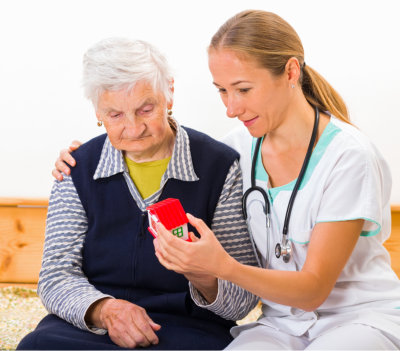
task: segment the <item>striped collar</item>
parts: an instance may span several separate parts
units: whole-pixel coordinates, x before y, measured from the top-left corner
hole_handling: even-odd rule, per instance
[[[169,118],[170,127],[176,130],[176,137],[172,156],[166,171],[161,182],[161,189],[169,178],[173,178],[184,181],[196,181],[199,179],[194,170],[190,150],[190,144],[187,132],[173,119]],[[122,172],[129,174],[129,172],[124,160],[123,152],[114,148],[107,135],[97,168],[93,177],[94,180],[109,177]]]

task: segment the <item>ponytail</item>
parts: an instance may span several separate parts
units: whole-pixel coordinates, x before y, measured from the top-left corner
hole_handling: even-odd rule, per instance
[[[345,103],[341,96],[337,92],[319,73],[310,67],[304,65],[303,70],[303,74],[301,80],[301,84],[303,93],[310,104],[317,107],[322,111],[328,111],[335,116],[344,122],[351,123],[349,117],[348,111]]]

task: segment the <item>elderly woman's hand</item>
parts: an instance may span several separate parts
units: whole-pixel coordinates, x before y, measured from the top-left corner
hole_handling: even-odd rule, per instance
[[[68,149],[64,149],[60,151],[59,157],[57,159],[55,163],[55,167],[52,171],[52,175],[58,180],[61,181],[63,180],[63,176],[61,172],[62,172],[67,175],[71,174],[70,173],[70,168],[67,166],[69,165],[73,167],[76,163],[75,159],[71,156],[71,152],[79,148],[79,147],[83,144],[79,141],[74,140],[71,144]]]
[[[195,275],[204,277],[210,276],[220,278],[223,276],[223,270],[229,267],[228,262],[234,259],[228,255],[219,242],[213,233],[202,220],[191,215],[187,214],[189,221],[197,230],[200,235],[200,238],[195,237],[193,233],[190,233],[193,242],[186,242],[170,234],[161,223],[157,223],[157,229],[158,237],[154,240],[154,244],[156,251],[156,255],[161,264],[168,269],[173,270],[179,273]]]
[[[86,321],[100,328],[107,329],[109,336],[114,343],[122,347],[129,348],[146,347],[154,344],[158,344],[159,340],[155,332],[159,330],[161,326],[153,321],[148,315],[144,308],[127,301],[118,299],[107,298],[97,301],[94,306],[88,310]]]

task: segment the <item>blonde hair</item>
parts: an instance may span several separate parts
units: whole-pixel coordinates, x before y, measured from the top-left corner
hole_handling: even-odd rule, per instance
[[[322,111],[328,111],[345,122],[350,123],[347,107],[342,98],[324,78],[313,69],[304,63],[304,50],[300,38],[294,29],[284,20],[274,13],[258,10],[249,10],[238,13],[223,24],[212,38],[208,51],[223,48],[232,50],[240,54],[253,59],[264,68],[268,69],[271,73],[277,76],[283,74],[287,63],[290,58],[295,57],[299,62],[301,69],[300,83],[305,97],[310,104],[317,107]]]

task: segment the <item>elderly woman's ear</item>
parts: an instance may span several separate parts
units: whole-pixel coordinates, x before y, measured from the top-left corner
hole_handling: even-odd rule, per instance
[[[171,94],[171,98],[170,99],[167,103],[167,108],[168,110],[172,110],[173,104],[174,85],[174,80],[172,77],[169,82],[169,89]]]

